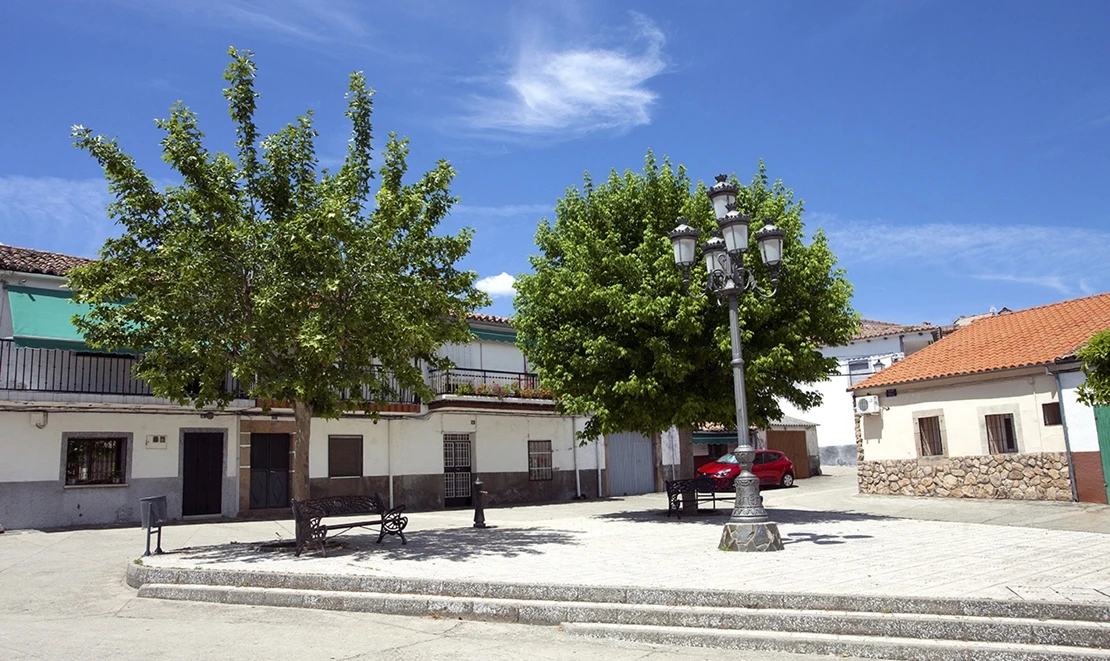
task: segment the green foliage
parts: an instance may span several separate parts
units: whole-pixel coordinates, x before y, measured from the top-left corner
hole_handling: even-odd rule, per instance
[[[160,189],[115,142],[79,125],[72,130],[76,145],[101,163],[114,199],[108,211],[123,228],[123,236],[106,241],[98,261],[73,271],[69,282],[77,300],[92,304],[92,312],[74,321],[92,346],[143,351],[136,372],[160,396],[195,405],[226,405],[232,396],[224,379],[228,372],[249,388],[251,397],[293,402],[312,415],[327,417],[389,400],[402,387],[430,396],[417,360],[444,367],[434,353],[443,343],[469,341],[466,313],[489,302],[473,285],[477,274],[455,268],[470,247],[470,230],[448,237],[433,232],[456,200],[448,191],[455,172],[444,160],[414,183],[404,183],[408,142],[390,134],[379,171],[380,184],[371,204],[371,126],[372,94],[361,73],[351,74],[346,115],[353,125],[347,155],[338,171],[318,170],[312,111],[263,139],[254,123],[256,67],[250,52],[231,49],[224,93],[236,128],[236,157],[206,149],[196,116],[180,102],[157,125],[164,131],[163,158],[179,175],[179,182]]]
[[[1090,406],[1110,406],[1110,329],[1106,329],[1094,335],[1083,348],[1077,351],[1077,356],[1083,361],[1086,374],[1086,381],[1078,389],[1078,400]]]
[[[649,151],[643,172],[611,173],[607,181],[596,186],[587,173],[582,191],[572,187],[556,205],[556,222],[541,221],[536,238],[541,254],[532,258],[533,272],[517,279],[514,323],[520,348],[567,412],[593,415],[584,432],[587,438],[628,429],[650,434],[675,425],[688,428],[709,421],[735,426],[727,306],[701,294],[706,278],[703,260],[694,265],[690,293],[685,293],[667,236],[681,216],[706,236],[717,227],[703,183],[692,189],[684,167],[658,163]],[[766,287],[770,277],[759,259],[754,234],[766,217],[786,231],[784,264],[778,296],[768,299],[749,293],[740,300],[742,341],[746,365],[746,386],[751,424],[761,425],[782,415],[775,398],[779,396],[804,409],[819,404],[819,395],[799,385],[826,379],[837,361],[822,357],[818,346],[846,344],[859,324],[850,304],[851,287],[820,231],[807,246],[803,241],[802,205],[780,181],[770,183],[762,162],[751,183],[740,188],[737,206],[754,219],[747,264]]]

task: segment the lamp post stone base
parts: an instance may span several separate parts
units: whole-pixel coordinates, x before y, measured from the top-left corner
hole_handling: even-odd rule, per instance
[[[724,527],[719,547],[719,551],[756,552],[779,551],[784,549],[777,524],[772,522],[748,523],[729,521]]]

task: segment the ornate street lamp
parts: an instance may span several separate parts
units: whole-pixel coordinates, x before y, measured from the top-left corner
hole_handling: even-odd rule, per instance
[[[755,456],[748,425],[744,373],[738,313],[738,298],[749,289],[765,298],[777,294],[779,269],[782,263],[785,232],[771,224],[769,218],[755,235],[763,262],[771,271],[771,288],[765,293],[744,264],[744,255],[749,247],[749,217],[736,210],[737,187],[727,182],[726,175],[719,175],[709,191],[721,236],[712,238],[703,245],[702,249],[708,272],[706,292],[716,295],[719,302],[727,299],[730,313],[730,328],[738,440],[738,447],[734,453],[742,470],[735,481],[736,502],[729,521],[725,525],[719,548],[723,551],[771,551],[784,549],[776,523],[770,521],[759,492],[759,479],[751,471]],[[693,248],[699,233],[680,219],[680,224],[669,236],[673,244],[676,264],[683,272],[684,282],[688,288],[690,268],[696,260]]]

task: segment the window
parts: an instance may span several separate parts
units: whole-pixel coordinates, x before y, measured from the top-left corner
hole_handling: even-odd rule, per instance
[[[872,374],[869,361],[867,360],[853,360],[848,363],[849,375],[849,382],[851,386],[861,382],[867,378]]]
[[[1044,424],[1045,426],[1060,425],[1062,424],[1062,417],[1060,403],[1058,402],[1051,402],[1042,405],[1042,409]]]
[[[1013,415],[1007,414],[986,415],[985,420],[989,450],[991,454],[1014,453],[1018,452],[1016,437],[1014,432]]]
[[[67,443],[65,484],[70,486],[124,484],[126,475],[125,464],[126,438],[68,438]]]
[[[934,456],[943,455],[944,453],[939,416],[917,417],[919,444],[919,456]]]
[[[529,478],[533,481],[551,480],[553,476],[552,471],[552,443],[548,440],[541,440],[537,441],[528,441],[528,452]]]
[[[330,478],[341,477],[362,477],[362,470],[363,440],[361,436],[340,436],[334,435],[329,437],[329,459],[328,474]]]

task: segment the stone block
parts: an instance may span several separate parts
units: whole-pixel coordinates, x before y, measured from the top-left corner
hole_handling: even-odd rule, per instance
[[[758,523],[735,523],[731,521],[725,524],[719,547],[720,551],[751,552],[763,552],[784,550],[779,531],[776,524],[772,522]]]

